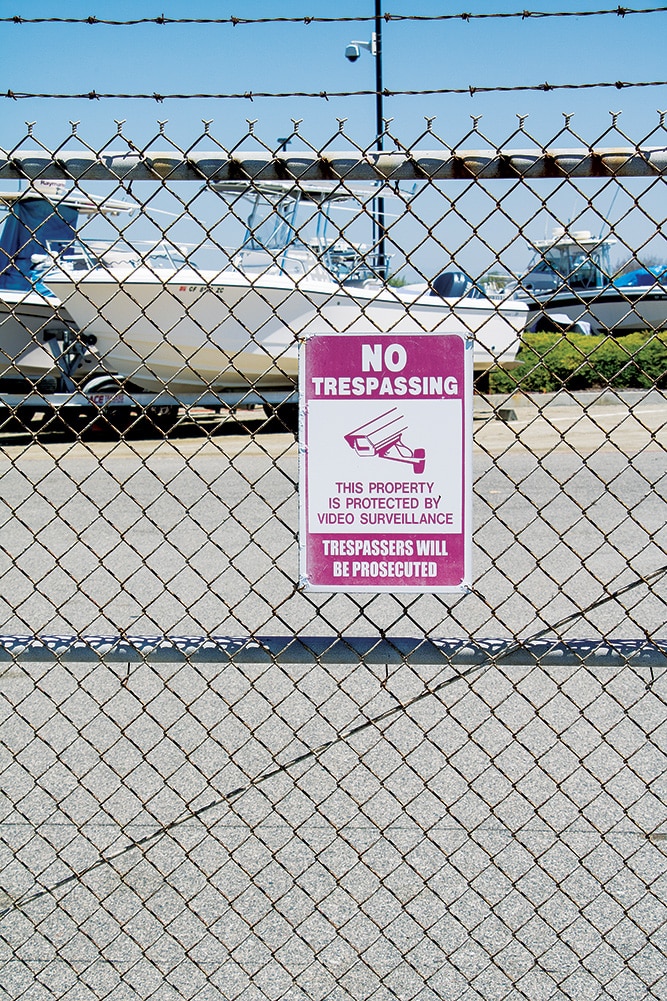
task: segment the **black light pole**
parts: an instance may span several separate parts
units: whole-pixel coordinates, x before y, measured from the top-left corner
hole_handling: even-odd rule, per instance
[[[383,151],[383,133],[384,129],[383,100],[382,51],[382,21],[381,0],[375,0],[375,48],[376,70],[376,144],[379,152]],[[386,235],[385,224],[384,197],[380,195],[377,200],[377,229],[378,239],[377,243],[380,272],[385,276],[385,239]]]
[[[360,41],[353,41],[347,46],[345,54],[348,61],[355,62],[359,58],[361,48],[366,49],[375,57],[376,73],[376,149],[381,153],[383,149],[383,135],[384,127],[383,104],[382,47],[382,0],[375,0],[374,31],[370,42]],[[380,272],[384,275],[386,268],[385,245],[386,238],[384,197],[380,194],[373,202],[373,240],[375,247],[375,254]]]

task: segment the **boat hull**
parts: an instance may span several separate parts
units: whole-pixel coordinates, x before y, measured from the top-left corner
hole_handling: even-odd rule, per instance
[[[145,268],[123,275],[97,271],[75,281],[61,272],[46,279],[84,334],[94,334],[101,364],[149,391],[191,392],[204,388],[220,390],[250,386],[267,389],[293,388],[298,375],[298,342],[312,333],[364,333],[372,336],[424,332],[458,333],[473,338],[476,370],[513,363],[527,319],[527,306],[518,302],[494,304],[484,299],[445,300],[429,295],[402,297],[400,291],[387,288],[350,288],[327,281],[295,281],[284,275],[251,279],[237,272],[205,276],[198,273],[182,273],[159,279]]]
[[[567,290],[552,293],[539,299],[525,299],[529,304],[531,325],[545,312],[567,316],[573,323],[580,321],[590,324],[591,332],[595,334],[623,334],[646,330],[663,330],[667,328],[667,287],[621,287],[573,292]]]
[[[0,379],[27,380],[34,383],[45,377],[60,378],[69,361],[67,357],[59,354],[67,348],[63,339],[66,332],[75,333],[76,327],[71,317],[57,299],[31,291],[0,290]],[[78,381],[84,379],[92,372],[102,369],[93,349],[89,347],[77,356],[77,369],[67,372]]]
[[[36,293],[10,290],[1,290],[0,295],[0,378],[26,378],[34,380],[53,372],[56,367],[54,356],[44,345],[43,338],[44,331],[53,326],[58,317],[55,303]]]

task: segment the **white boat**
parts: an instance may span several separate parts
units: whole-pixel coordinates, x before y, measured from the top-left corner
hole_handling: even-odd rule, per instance
[[[609,251],[618,242],[611,238],[596,237],[586,230],[572,232],[560,227],[555,229],[551,238],[534,243],[535,253],[527,270],[512,290],[516,299],[529,303],[531,329],[544,330],[554,329],[553,317],[545,315],[545,311],[567,317],[571,324],[589,325],[591,333],[624,334],[641,330],[664,330],[667,326],[667,286],[664,276],[642,267],[613,279]]]
[[[297,380],[299,338],[315,331],[320,333],[351,332],[370,333],[461,332],[474,338],[474,366],[479,372],[496,364],[513,365],[527,317],[528,307],[519,301],[491,301],[472,286],[455,291],[456,274],[444,299],[433,291],[444,287],[441,279],[429,286],[402,288],[388,284],[372,255],[352,243],[327,241],[326,228],[330,207],[355,198],[360,216],[370,192],[325,182],[295,184],[278,182],[253,184],[229,182],[216,185],[216,192],[227,198],[251,200],[245,240],[221,270],[202,271],[166,244],[143,254],[130,250],[124,257],[116,245],[112,256],[93,255],[87,247],[71,248],[43,278],[67,309],[82,333],[96,338],[96,349],[103,364],[148,393],[166,388],[173,394],[252,387],[259,389],[293,389]],[[317,229],[313,239],[306,241],[295,217],[300,206],[310,212]]]
[[[0,193],[0,208],[7,212],[0,233],[0,378],[7,386],[7,380],[27,380],[34,382],[47,376],[60,377],[67,368],[80,368],[83,374],[100,364],[87,350],[77,350],[72,358],[73,346],[78,338],[73,320],[54,294],[40,282],[34,266],[39,259],[46,260],[52,247],[62,248],[76,241],[79,218],[96,214],[113,215],[131,211],[137,207],[114,200],[93,199],[66,188],[62,182],[35,181],[27,190]]]

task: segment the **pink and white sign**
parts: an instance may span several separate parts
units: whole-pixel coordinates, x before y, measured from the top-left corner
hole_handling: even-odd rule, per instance
[[[470,587],[471,524],[472,348],[460,335],[428,334],[315,334],[302,343],[300,362],[300,584],[311,590],[435,592],[464,590]]]

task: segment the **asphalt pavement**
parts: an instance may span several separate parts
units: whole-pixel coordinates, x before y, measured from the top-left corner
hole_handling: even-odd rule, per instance
[[[298,449],[293,435],[274,430],[255,412],[237,415],[240,422],[218,415],[180,426],[167,437],[67,436],[6,436],[0,461],[0,568],[4,582],[0,611],[3,634],[192,635],[374,635],[503,637],[523,635],[587,607],[665,563],[666,516],[664,451],[667,444],[667,401],[657,392],[621,398],[608,394],[540,399],[524,397],[477,401],[474,425],[473,592],[465,595],[307,595],[298,590]],[[664,590],[659,586],[583,613],[574,636],[664,637]]]

